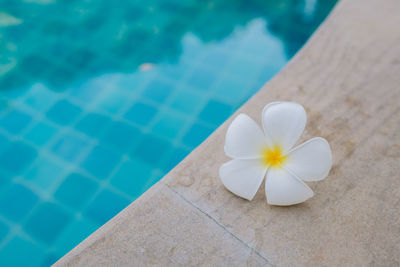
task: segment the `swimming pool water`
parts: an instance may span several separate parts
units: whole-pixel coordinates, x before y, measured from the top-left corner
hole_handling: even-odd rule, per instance
[[[117,1],[0,0],[0,266],[46,266],[54,262],[143,193],[178,163],[281,68],[304,43],[334,5],[334,1],[299,0],[265,1]]]

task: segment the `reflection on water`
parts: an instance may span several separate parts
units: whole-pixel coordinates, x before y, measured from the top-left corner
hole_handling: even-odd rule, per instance
[[[185,33],[191,32],[204,42],[220,41],[230,35],[238,25],[244,25],[254,18],[266,19],[269,31],[282,40],[287,56],[291,57],[305,41],[331,8],[335,1],[314,1],[282,0],[278,1],[246,0],[222,1],[118,1],[118,5],[112,1],[97,0],[91,1],[49,1],[27,1],[1,0],[0,5],[0,86],[2,90],[23,86],[39,80],[44,82],[56,90],[63,90],[71,82],[106,72],[129,72],[135,70],[137,66],[145,62],[176,61],[182,51],[181,40]]]
[[[146,1],[0,0],[0,266],[47,266],[55,261],[138,197],[178,163],[278,71],[301,46],[330,10],[335,1],[256,0],[246,1]]]

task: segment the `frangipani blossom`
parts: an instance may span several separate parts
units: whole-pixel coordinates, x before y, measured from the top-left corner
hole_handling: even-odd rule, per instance
[[[332,155],[330,147],[327,141],[320,137],[313,138],[293,148],[305,128],[306,120],[306,113],[302,105],[292,102],[273,102],[265,106],[262,113],[262,120],[263,132],[254,120],[244,114],[239,114],[233,121],[226,132],[225,154],[234,159],[221,166],[219,172],[222,182],[229,191],[245,199],[252,200],[266,176],[265,189],[268,204],[273,205],[291,205],[303,202],[312,197],[314,193],[303,181],[318,181],[324,179],[329,173],[332,163]]]

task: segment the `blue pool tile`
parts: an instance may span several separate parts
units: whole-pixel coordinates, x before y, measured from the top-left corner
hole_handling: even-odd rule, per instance
[[[5,245],[0,251],[0,266],[30,266],[34,267],[39,265],[45,257],[45,251],[37,245],[29,241],[24,238],[17,236],[15,236],[12,240]]]
[[[60,100],[47,111],[47,117],[51,120],[62,125],[66,125],[71,123],[81,112],[82,111],[80,107],[73,104],[66,100]]]
[[[74,173],[68,176],[58,189],[55,194],[55,198],[60,201],[60,202],[73,208],[79,208],[89,200],[93,195],[97,189],[98,185],[96,182],[89,178],[79,174]]]
[[[117,165],[121,157],[121,155],[101,145],[99,145],[93,149],[84,162],[83,161],[82,167],[90,173],[96,177],[102,179],[106,178]]]
[[[238,57],[234,60],[231,61],[227,69],[227,73],[229,76],[236,77],[242,77],[247,80],[250,81],[256,79],[258,75],[257,66],[256,62],[250,59]]]
[[[25,217],[31,210],[34,206],[38,200],[38,196],[30,190],[24,186],[18,184],[14,184],[1,196],[0,201],[0,213],[8,219],[12,221],[18,221]]]
[[[122,94],[118,94],[118,90],[115,90],[111,93],[110,93],[99,102],[96,107],[99,110],[112,114],[116,114],[127,105],[130,100],[129,99],[126,95]]]
[[[262,85],[272,78],[276,73],[278,73],[282,66],[281,64],[271,64],[269,63],[262,67],[262,68],[258,76],[259,77],[258,79]]]
[[[76,161],[86,148],[88,145],[87,141],[83,140],[82,138],[75,135],[71,133],[66,133],[58,139],[52,148],[52,152],[56,155],[63,159],[67,161]]]
[[[211,69],[216,70],[214,71],[219,71],[224,67],[226,66],[229,61],[229,56],[228,54],[221,51],[209,51],[202,59],[202,64],[206,66],[208,70]]]
[[[91,137],[93,137],[97,136],[101,133],[103,129],[109,125],[110,121],[110,119],[106,116],[99,114],[93,113],[89,113],[91,114],[88,114],[79,121],[77,123],[75,127],[77,130],[82,132]]]
[[[160,65],[158,69],[156,70],[160,73],[158,74],[161,75],[170,79],[177,80],[177,81],[181,79],[186,71],[187,71],[187,66],[181,65],[171,65],[167,64],[169,65]]]
[[[38,153],[30,146],[24,143],[20,142],[14,142],[3,151],[0,155],[0,166],[6,170],[11,172],[14,174],[19,174],[23,172],[30,164],[34,160]]]
[[[60,235],[56,242],[56,247],[59,254],[63,255],[67,253],[97,229],[100,225],[97,224],[87,219],[82,219],[76,220],[67,226],[65,229]]]
[[[31,87],[30,91],[34,92],[29,96],[26,98],[25,103],[29,106],[39,111],[44,111],[48,109],[56,100],[56,94],[50,90],[45,86],[41,84],[36,84]]]
[[[182,140],[184,144],[185,144],[193,148],[197,147],[200,143],[206,139],[213,131],[213,129],[211,128],[198,123],[195,123],[185,135]]]
[[[185,123],[185,120],[182,118],[170,113],[163,113],[160,118],[159,117],[157,121],[155,124],[152,129],[153,132],[166,137],[173,139],[179,134]]]
[[[102,142],[112,147],[117,149],[119,151],[129,151],[131,147],[140,135],[140,130],[135,127],[129,124],[122,122],[114,122],[107,130],[102,139]]]
[[[44,122],[40,122],[31,129],[25,136],[26,139],[32,142],[37,145],[43,145],[47,143],[54,135],[56,132],[56,128]]]
[[[103,224],[113,217],[120,211],[128,205],[130,201],[127,199],[113,192],[108,190],[104,190],[97,195],[93,201],[89,206],[85,213],[88,217],[101,224]]]
[[[138,102],[140,103],[135,103],[127,112],[124,117],[128,120],[134,123],[144,126],[148,125],[149,123],[153,118],[157,112],[157,109],[149,105],[142,103]]]
[[[146,88],[143,94],[144,97],[153,101],[160,103],[164,102],[168,96],[169,96],[173,89],[171,85],[165,82],[157,80],[153,80]]]
[[[179,163],[191,152],[186,149],[182,148],[175,148],[169,156],[167,160],[163,166],[165,171],[168,171],[175,167],[178,163]]]
[[[158,163],[162,158],[163,157],[170,147],[170,143],[160,138],[150,134],[146,135],[145,135],[140,144],[135,148],[133,152],[133,156],[153,165]]]
[[[73,87],[68,90],[69,94],[75,99],[81,102],[85,103],[89,103],[93,101],[98,98],[98,97],[104,90],[104,85],[103,87],[101,83],[100,85],[96,79],[92,79],[87,81],[80,85],[76,86]]]
[[[135,198],[140,196],[147,188],[145,188],[146,182],[150,179],[152,171],[152,167],[143,162],[134,160],[128,161],[123,163],[123,164],[116,173],[111,180],[111,184],[120,190],[130,195]]]
[[[184,64],[190,65],[190,62],[198,62],[199,60],[199,51],[203,50],[204,45],[202,42],[196,35],[192,34],[186,34],[183,39],[182,42],[185,52],[180,56],[180,60],[184,62]]]
[[[191,91],[187,90],[188,91],[182,91],[177,94],[172,101],[171,106],[172,108],[181,112],[188,115],[193,114],[198,110],[200,105],[201,105],[203,97],[201,95]]]
[[[38,160],[32,167],[24,176],[24,180],[28,181],[29,183],[33,184],[42,190],[47,190],[51,188],[51,186],[58,182],[61,179],[64,172],[64,167],[55,162],[49,158],[42,155]]]
[[[31,120],[31,116],[21,111],[15,110],[14,110],[4,116],[0,121],[0,126],[4,129],[10,133],[14,134],[18,134],[19,133],[26,128],[29,123]]]
[[[8,234],[9,228],[6,224],[0,221],[0,242],[2,242],[2,241],[6,236]]]
[[[186,82],[189,85],[195,88],[200,90],[205,91],[209,90],[212,85],[215,81],[217,75],[213,72],[198,68],[191,74]]]
[[[247,94],[248,86],[245,82],[237,79],[227,78],[223,80],[216,86],[215,93],[215,98],[229,104],[234,105],[238,105],[238,104],[243,102],[245,98],[244,95]]]
[[[136,88],[140,87],[146,79],[146,75],[141,75],[144,73],[139,73],[135,72],[128,75],[115,74],[111,74],[115,80],[115,85],[120,89],[126,92],[130,93],[136,91]]]
[[[39,205],[33,212],[33,213],[29,218],[25,225],[25,230],[37,239],[49,244],[56,240],[58,236],[62,231],[68,224],[72,218],[71,214],[65,210],[59,205],[52,203],[45,202]]]
[[[204,108],[199,115],[199,118],[206,122],[210,123],[214,125],[219,125],[223,122],[228,118],[232,111],[231,107],[223,103],[214,100],[210,100]]]

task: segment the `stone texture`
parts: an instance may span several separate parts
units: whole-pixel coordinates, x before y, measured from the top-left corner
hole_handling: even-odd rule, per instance
[[[400,265],[400,74],[400,2],[396,0],[341,0],[329,17],[307,44],[287,66],[202,144],[160,182],[112,220],[59,261],[57,265],[108,265],[112,264],[151,265],[262,265],[270,263],[285,266],[299,265],[312,266],[396,266]],[[298,102],[305,106],[308,113],[308,122],[301,141],[316,136],[325,137],[330,143],[333,151],[334,163],[330,175],[323,181],[309,184],[316,194],[313,198],[302,204],[289,207],[274,207],[266,204],[263,184],[252,202],[236,197],[224,188],[218,176],[218,167],[229,159],[223,153],[224,136],[230,121],[240,112],[245,112],[259,122],[262,108],[268,103],[277,100],[290,100]]]
[[[140,266],[189,266],[199,265],[218,266],[222,265],[239,266],[247,265],[256,266],[267,266],[271,264],[256,251],[224,229],[224,227],[180,196],[160,183],[147,192],[145,196],[134,204],[135,208],[128,207],[111,221],[94,234],[95,238],[89,238],[74,250],[76,257],[66,257],[60,260],[56,265],[80,266],[125,266],[129,265]]]

